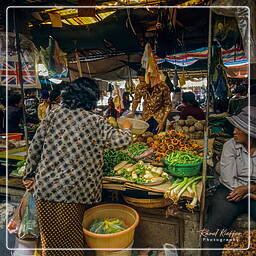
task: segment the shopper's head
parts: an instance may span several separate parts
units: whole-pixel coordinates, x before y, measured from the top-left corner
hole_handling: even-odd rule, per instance
[[[50,96],[49,97],[50,103],[60,103],[61,99],[61,89],[60,91],[57,87],[56,89],[54,89],[50,92]]]
[[[235,89],[235,93],[240,96],[246,96],[248,91],[249,90],[245,87],[247,86],[241,85],[239,86]]]
[[[62,102],[63,106],[68,108],[73,109],[81,108],[87,110],[92,110],[96,108],[100,95],[100,91],[97,84],[96,85],[95,81],[89,78],[83,77],[84,78],[79,78],[65,86],[61,96],[62,96]]]
[[[186,105],[190,105],[198,107],[199,105],[200,104],[196,101],[195,96],[195,94],[191,91],[187,92],[182,93],[182,103]]]
[[[22,96],[19,94],[15,94],[8,97],[8,106],[21,107],[23,106]]]

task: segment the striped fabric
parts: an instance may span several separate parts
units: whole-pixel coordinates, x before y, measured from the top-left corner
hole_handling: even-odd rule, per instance
[[[189,66],[195,63],[199,60],[207,59],[208,51],[208,47],[205,47],[201,48],[183,53],[179,53],[172,55],[167,56],[163,59],[159,58],[156,57],[157,63],[160,64],[164,62],[168,62],[174,65],[180,66],[183,67]],[[234,47],[228,50],[226,50],[222,49],[222,56],[224,65],[228,67],[232,67],[237,66],[246,65],[248,64],[248,60],[244,53],[242,49]]]
[[[45,248],[49,249],[56,248],[85,248],[84,235],[83,236],[82,225],[83,217],[85,210],[85,205],[72,203],[58,203],[47,201],[37,200],[36,203],[40,233],[42,248],[41,256],[85,256],[85,250],[44,250]]]

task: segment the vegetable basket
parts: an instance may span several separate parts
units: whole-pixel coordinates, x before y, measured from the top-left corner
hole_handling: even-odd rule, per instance
[[[196,163],[186,164],[176,164],[170,165],[167,160],[163,159],[163,161],[167,166],[165,169],[165,171],[169,173],[173,176],[180,177],[184,177],[197,176],[200,171],[202,163],[202,161]]]

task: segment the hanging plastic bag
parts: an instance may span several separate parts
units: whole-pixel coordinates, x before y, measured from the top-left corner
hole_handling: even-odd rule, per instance
[[[182,86],[186,84],[186,82],[185,73],[183,72],[179,80],[180,86]]]
[[[26,207],[28,203],[29,193],[30,192],[26,191],[22,198],[20,203],[18,207],[14,213],[12,217],[7,226],[7,230],[8,230],[10,234],[18,234],[21,223],[21,221],[23,217]]]
[[[29,194],[26,208],[25,209],[24,213],[20,226],[18,233],[18,238],[21,239],[37,239],[39,236],[39,231],[37,219],[37,214],[36,209],[35,200],[31,192],[29,192]]]

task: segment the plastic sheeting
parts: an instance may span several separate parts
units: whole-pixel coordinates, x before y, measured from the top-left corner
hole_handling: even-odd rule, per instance
[[[250,41],[250,62],[252,63],[256,63],[256,25],[255,27],[256,21],[256,1],[252,0],[217,0],[212,3],[212,6],[234,6],[234,8],[215,8],[212,10],[217,14],[236,18],[239,29],[243,42],[243,44],[246,56],[248,56],[248,46]],[[249,13],[249,9],[250,9],[250,25],[249,23],[249,19],[248,17]],[[249,34],[249,26],[250,28],[250,40],[248,36]],[[241,8],[235,8],[237,6],[241,6]],[[247,5],[250,8],[246,8]]]
[[[8,41],[6,45],[6,33],[0,31],[0,85],[5,86],[7,82],[8,86],[10,86],[19,88],[20,84],[20,78],[18,70],[19,66],[18,65],[18,56],[16,46],[16,34],[9,32],[7,36]],[[23,82],[24,88],[33,88],[40,87],[39,83],[37,79],[36,70],[36,64],[38,57],[38,51],[33,42],[26,38],[24,35],[20,34],[20,40],[21,56],[22,68]],[[7,51],[8,56],[6,56],[6,46],[8,46]]]

